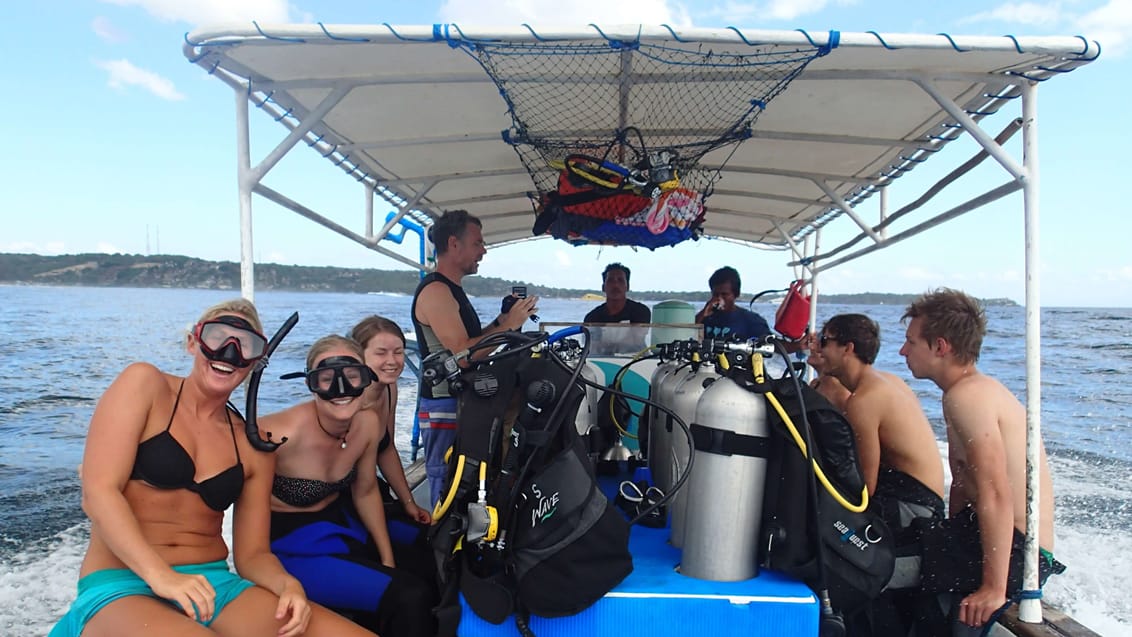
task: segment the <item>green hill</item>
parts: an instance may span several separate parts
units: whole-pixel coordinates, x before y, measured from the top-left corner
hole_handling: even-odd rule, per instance
[[[50,256],[0,253],[0,284],[54,285],[104,287],[163,287],[172,288],[239,289],[239,264],[234,262],[217,262],[176,255],[84,254]],[[256,289],[322,292],[378,292],[412,294],[420,277],[413,271],[283,265],[266,263],[254,265]],[[468,294],[475,296],[504,296],[514,284],[526,284],[530,294],[554,298],[578,298],[587,293],[600,293],[600,290],[549,287],[527,282],[472,276],[464,279],[463,285]],[[820,301],[830,304],[887,305],[909,303],[917,294],[862,293],[858,294],[823,294]],[[632,297],[647,301],[677,299],[699,304],[706,299],[704,291],[634,291]],[[986,305],[1017,305],[1011,299],[985,299]],[[766,295],[759,301],[774,302],[782,295]]]

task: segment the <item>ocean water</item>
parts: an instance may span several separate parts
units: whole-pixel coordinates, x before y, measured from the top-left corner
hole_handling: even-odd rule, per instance
[[[234,291],[0,286],[0,636],[44,636],[72,600],[90,526],[81,510],[76,466],[81,459],[86,428],[98,397],[123,367],[136,360],[147,360],[172,373],[183,373],[189,365],[183,345],[186,330],[206,306],[237,295]],[[1056,554],[1070,569],[1046,584],[1045,599],[1099,633],[1111,636],[1132,634],[1132,600],[1125,594],[1132,586],[1132,443],[1132,309],[1049,309],[1043,310],[1042,426],[1052,468],[1056,495]],[[308,397],[301,381],[278,381],[279,374],[302,369],[306,349],[317,337],[344,332],[366,314],[382,314],[407,327],[410,298],[401,295],[261,292],[256,300],[269,334],[295,310],[301,315],[299,323],[274,356],[260,390],[259,413],[270,413]],[[1001,380],[1020,397],[1024,391],[1023,312],[1021,308],[990,308],[990,327],[979,368]],[[912,380],[897,352],[903,337],[902,306],[820,306],[819,320],[840,312],[864,312],[882,325],[882,347],[876,366],[908,378],[942,441],[943,429],[938,390],[931,382]],[[401,380],[396,436],[399,449],[408,460],[415,383],[408,373]],[[595,304],[583,301],[548,299],[541,301],[539,314],[545,321],[576,321]],[[486,323],[498,310],[498,299],[473,299]],[[767,316],[775,309],[769,305],[756,308]],[[233,401],[243,409],[244,396],[236,395]]]

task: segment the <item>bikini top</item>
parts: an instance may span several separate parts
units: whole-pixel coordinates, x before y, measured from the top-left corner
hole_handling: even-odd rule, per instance
[[[348,490],[356,478],[357,472],[356,468],[352,467],[345,477],[335,482],[328,482],[316,479],[294,478],[276,474],[273,479],[272,494],[284,503],[296,507],[308,507],[320,502],[333,494]]]
[[[240,458],[230,414],[226,409],[225,413],[236,452],[236,464],[201,482],[195,482],[196,467],[193,459],[170,432],[184,383],[182,379],[169,421],[165,430],[141,442],[138,447],[130,479],[143,481],[161,490],[184,489],[197,493],[210,509],[223,512],[235,502],[241,493],[244,481],[244,470]]]

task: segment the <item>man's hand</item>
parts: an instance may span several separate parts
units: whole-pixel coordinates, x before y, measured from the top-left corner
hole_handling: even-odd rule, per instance
[[[713,295],[707,302],[697,316],[697,322],[701,322],[722,307],[722,302],[718,295]]]
[[[508,312],[500,314],[496,320],[504,328],[510,330],[520,330],[529,317],[537,313],[537,303],[540,297],[534,296],[524,298],[517,298],[514,304]]]
[[[1007,603],[1004,592],[984,586],[967,596],[960,602],[958,618],[960,622],[969,626],[976,627],[981,626],[988,622],[993,615]]]

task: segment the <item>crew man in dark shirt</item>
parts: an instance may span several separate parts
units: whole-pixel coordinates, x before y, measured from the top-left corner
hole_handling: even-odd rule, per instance
[[[627,293],[629,288],[630,272],[629,268],[619,263],[609,263],[602,273],[603,281],[602,289],[606,296],[606,301],[589,312],[584,318],[585,323],[618,323],[622,322],[639,323],[649,323],[651,318],[651,310],[645,305],[627,298]]]
[[[695,318],[696,322],[704,325],[704,336],[708,338],[732,340],[736,339],[743,340],[756,339],[771,334],[770,327],[764,318],[758,314],[735,305],[740,293],[740,276],[733,267],[723,267],[714,272],[708,280],[712,296]]]

